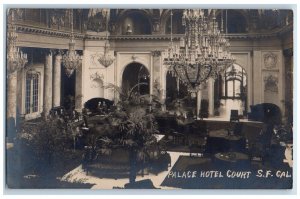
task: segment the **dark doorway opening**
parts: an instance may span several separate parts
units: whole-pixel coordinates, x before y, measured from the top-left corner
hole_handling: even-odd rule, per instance
[[[61,102],[62,106],[64,106],[66,110],[74,109],[75,107],[75,94],[76,76],[76,71],[74,71],[72,75],[69,78],[65,73],[64,66],[62,66],[61,71],[62,71],[61,78]]]
[[[135,86],[136,86],[134,90],[136,92],[140,94],[141,95],[149,94],[150,92],[150,75],[146,67],[143,65],[139,63],[132,63],[128,65],[127,65],[123,73],[122,80],[122,87],[123,91],[127,91]]]

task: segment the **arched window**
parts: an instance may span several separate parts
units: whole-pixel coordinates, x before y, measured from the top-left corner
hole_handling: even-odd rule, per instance
[[[25,108],[25,113],[28,114],[35,113],[39,111],[39,107],[40,83],[40,74],[36,72],[30,71],[29,70],[26,74],[26,89]]]
[[[244,100],[246,96],[246,73],[244,69],[238,65],[234,64],[232,66],[228,68],[225,72],[224,79],[224,87],[223,98],[228,99],[240,99]]]
[[[125,92],[135,87],[135,90],[133,90],[141,95],[149,94],[150,92],[150,75],[148,69],[143,65],[139,63],[135,62],[127,65],[124,70],[122,78],[122,88]]]

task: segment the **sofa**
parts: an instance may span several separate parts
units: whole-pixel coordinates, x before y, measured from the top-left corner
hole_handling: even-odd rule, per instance
[[[270,124],[280,124],[281,122],[281,113],[280,109],[277,105],[270,103],[261,103],[263,104],[259,104],[250,106],[251,111],[252,112],[248,113],[248,119],[251,120],[255,121],[259,121]]]
[[[104,114],[108,112],[112,109],[114,102],[108,99],[102,98],[92,98],[84,103],[84,108],[87,113],[89,116],[98,115]],[[99,106],[100,104],[100,108]]]

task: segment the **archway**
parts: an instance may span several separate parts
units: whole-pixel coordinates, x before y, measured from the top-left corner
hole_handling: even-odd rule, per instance
[[[150,92],[150,75],[148,69],[142,64],[135,62],[133,63],[131,63],[126,66],[123,72],[122,79],[122,87],[123,91],[127,91],[132,88],[136,85],[139,84],[135,89],[133,90],[141,95],[149,94]],[[144,83],[142,84],[139,83]]]

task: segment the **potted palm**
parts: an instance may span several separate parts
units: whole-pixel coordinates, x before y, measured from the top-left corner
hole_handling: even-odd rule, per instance
[[[150,96],[140,95],[134,89],[139,85],[135,85],[133,88],[126,90],[111,84],[105,87],[107,89],[112,89],[120,93],[120,100],[116,105],[116,109],[107,115],[107,123],[99,128],[109,127],[105,129],[112,129],[101,135],[96,138],[101,143],[101,147],[110,148],[120,148],[129,151],[129,156],[130,167],[129,176],[129,182],[134,184],[138,170],[138,163],[144,162],[150,149],[157,144],[157,140],[155,136],[157,129],[155,118],[152,112],[148,111],[149,97]]]

